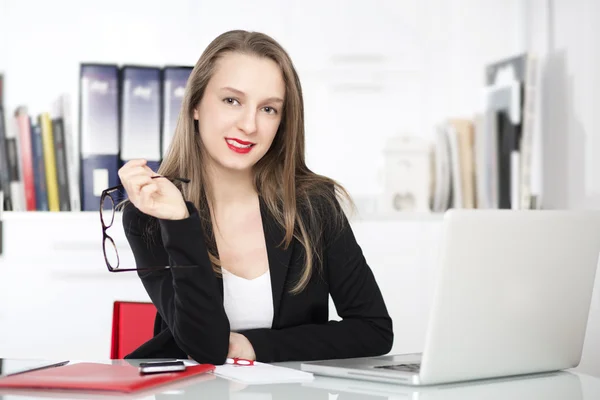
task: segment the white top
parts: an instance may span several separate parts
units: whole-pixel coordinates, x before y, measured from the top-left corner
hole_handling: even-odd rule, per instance
[[[262,275],[254,279],[250,280],[240,277],[222,268],[223,276],[224,302],[224,307],[230,323],[230,331],[236,331],[260,328],[271,328],[273,317],[273,303],[270,274],[268,270]]]

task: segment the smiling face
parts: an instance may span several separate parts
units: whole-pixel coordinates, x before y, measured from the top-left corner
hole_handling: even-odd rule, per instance
[[[214,73],[208,83],[201,101],[194,111],[194,119],[198,120],[198,125],[202,143],[209,157],[208,162],[217,167],[238,171],[249,171],[268,151],[275,137],[281,121],[285,94],[285,85],[280,68],[273,60],[239,53],[226,53],[216,63]]]

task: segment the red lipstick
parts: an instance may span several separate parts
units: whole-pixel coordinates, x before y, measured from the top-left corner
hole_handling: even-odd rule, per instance
[[[250,152],[255,143],[245,141],[235,138],[225,138],[227,144],[229,148],[237,153],[242,154],[246,154]],[[240,144],[238,145],[245,146],[243,147],[239,147],[231,143],[233,142]]]

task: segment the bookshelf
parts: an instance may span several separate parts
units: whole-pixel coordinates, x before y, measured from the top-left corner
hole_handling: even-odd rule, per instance
[[[441,0],[378,2],[368,3],[358,0],[348,0],[343,8],[313,0],[292,0],[270,5],[269,12],[263,12],[256,1],[235,0],[227,6],[207,1],[178,0],[162,7],[147,7],[142,1],[132,1],[124,5],[113,2],[73,6],[65,0],[59,0],[51,5],[31,7],[29,2],[11,2],[3,16],[5,36],[15,39],[2,44],[8,56],[0,65],[7,78],[5,105],[9,113],[20,104],[28,105],[34,114],[43,110],[62,92],[69,94],[73,103],[77,103],[79,63],[87,61],[145,65],[193,65],[201,51],[217,34],[232,28],[260,30],[271,34],[287,48],[298,69],[306,98],[307,159],[314,170],[337,179],[356,195],[374,195],[380,188],[375,178],[381,165],[382,145],[386,138],[404,132],[427,136],[431,134],[435,122],[448,115],[460,115],[471,111],[479,98],[480,77],[485,61],[521,50],[518,45],[507,38],[506,31],[514,30],[519,23],[517,2],[494,5],[472,2],[464,14],[462,6]],[[22,52],[23,48],[55,49],[58,43],[61,47],[61,59],[46,65],[44,75],[37,71],[38,52]],[[333,158],[328,154],[330,145],[346,138],[348,153]],[[29,15],[30,26],[19,23],[21,15]],[[344,114],[353,116],[349,123],[337,123]],[[66,14],[54,13],[62,5],[71,11]],[[53,29],[48,29],[47,15],[53,15]],[[78,40],[71,40],[72,32],[78,32]],[[461,24],[452,22],[460,16]],[[72,126],[77,131],[78,120]],[[95,18],[90,21],[91,9]]]

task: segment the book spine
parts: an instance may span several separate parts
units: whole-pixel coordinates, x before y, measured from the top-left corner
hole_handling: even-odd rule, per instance
[[[57,177],[59,196],[59,207],[61,211],[71,211],[71,206],[68,180],[67,162],[65,148],[63,122],[62,118],[57,118],[52,120],[52,122],[56,160]]]
[[[42,131],[42,138],[44,151],[44,155],[48,196],[49,210],[52,211],[59,211],[59,197],[57,176],[56,169],[56,160],[51,119],[48,113],[42,113],[40,116],[40,124]]]
[[[0,203],[0,209],[8,210],[12,209],[10,194],[10,172],[8,158],[7,140],[5,132],[5,128],[4,111],[0,103],[0,190],[3,194],[3,202]]]
[[[43,151],[43,146],[41,134],[41,130],[39,124],[35,124],[31,126],[32,134],[34,174],[36,193],[36,205],[38,211],[49,211],[48,202],[48,198],[46,186],[46,180],[45,165]]]
[[[25,107],[19,107],[15,114],[18,130],[21,161],[21,166],[23,182],[25,198],[25,207],[27,211],[36,211],[36,201],[34,179],[33,159],[32,150],[32,137],[29,117]]]

